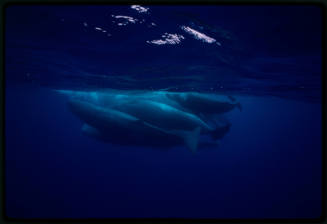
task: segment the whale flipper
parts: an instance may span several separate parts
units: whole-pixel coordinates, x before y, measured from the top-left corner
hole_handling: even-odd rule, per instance
[[[236,107],[238,107],[239,110],[242,111],[242,106],[239,102],[238,104],[237,102]]]
[[[188,148],[194,153],[195,152],[196,152],[199,140],[199,136],[201,131],[201,127],[198,127],[193,130],[194,131],[189,132],[185,132],[183,139]]]
[[[192,131],[171,131],[169,132],[178,136],[183,139],[184,142],[188,149],[190,149],[194,154],[197,150],[197,148],[199,140],[199,136],[201,131],[201,127],[197,127]]]
[[[82,132],[92,136],[99,136],[101,135],[100,131],[96,128],[89,125],[85,123],[84,123],[82,127]]]

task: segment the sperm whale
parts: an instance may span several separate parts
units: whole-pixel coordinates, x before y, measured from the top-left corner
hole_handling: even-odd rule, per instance
[[[229,132],[231,125],[227,120],[221,118],[221,114],[226,113],[235,108],[241,109],[240,103],[233,97],[211,94],[188,92],[146,91],[122,90],[80,91],[67,90],[56,90],[57,92],[69,96],[69,107],[73,114],[80,118],[83,123],[82,131],[87,135],[110,142],[117,143],[125,141],[129,141],[139,145],[149,145],[154,146],[167,145],[175,145],[183,143],[193,152],[197,150],[200,139],[202,135],[208,135],[212,137],[213,142],[224,137]]]

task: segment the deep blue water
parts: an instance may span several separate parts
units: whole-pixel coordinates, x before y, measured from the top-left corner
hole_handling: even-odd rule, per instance
[[[314,6],[144,6],[148,11],[142,13],[128,6],[9,6],[6,10],[6,55],[5,59],[6,85],[6,111],[5,124],[6,152],[6,207],[8,216],[18,218],[100,218],[121,217],[246,218],[318,218],[321,214],[321,55],[321,10]],[[150,90],[193,91],[234,96],[242,105],[242,111],[234,110],[226,114],[232,125],[230,131],[222,138],[218,147],[205,147],[193,153],[181,146],[167,150],[139,147],[125,147],[102,142],[84,135],[81,131],[82,123],[67,107],[68,98],[53,91],[53,89],[96,90],[102,88],[111,88],[129,90]],[[205,35],[199,39],[184,30],[184,26]],[[168,34],[178,37],[172,45],[167,38]],[[128,20],[118,16],[130,16]]]

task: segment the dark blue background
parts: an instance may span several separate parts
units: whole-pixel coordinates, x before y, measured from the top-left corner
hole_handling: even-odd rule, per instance
[[[321,69],[321,20],[320,8],[312,6],[220,6],[215,7],[149,6],[149,13],[143,15],[125,6],[9,6],[6,11],[6,183],[6,206],[9,217],[22,218],[33,217],[52,218],[163,217],[207,218],[318,218],[321,213]],[[67,108],[67,98],[52,91],[53,88],[95,89],[100,87],[139,89],[155,89],[175,87],[179,90],[193,90],[234,95],[242,103],[243,111],[233,111],[229,115],[232,126],[231,131],[223,138],[219,147],[214,149],[203,149],[193,155],[184,147],[163,151],[154,149],[131,147],[121,147],[103,143],[83,135],[80,130],[82,124]],[[158,26],[150,28],[143,24],[132,24],[122,27],[112,26],[110,14],[132,16],[150,22],[155,22]],[[157,46],[146,44],[146,40],[159,39],[164,32],[181,34],[186,38],[178,45],[167,45]],[[220,42],[223,46],[211,45],[197,40],[180,29],[180,25],[186,25],[198,30],[203,27],[202,32]],[[108,37],[92,29],[91,25],[106,28],[113,36]],[[121,77],[135,80],[121,83]],[[88,28],[83,27],[83,22],[90,24]],[[195,76],[195,80],[188,80],[188,76]]]

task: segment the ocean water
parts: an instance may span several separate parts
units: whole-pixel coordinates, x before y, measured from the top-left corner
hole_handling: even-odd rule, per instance
[[[5,45],[5,149],[6,211],[9,218],[186,218],[246,219],[275,218],[284,219],[319,218],[321,214],[322,194],[321,183],[322,170],[321,57],[321,8],[309,5],[285,6],[224,5],[218,6],[167,6],[53,5],[11,5],[6,8]],[[53,90],[88,91],[108,90],[143,91],[150,96],[160,91],[180,94],[194,92],[202,94],[232,96],[242,105],[242,111],[235,108],[224,115],[231,124],[230,130],[221,138],[216,146],[199,146],[196,152],[191,152],[184,144],[162,149],[137,145],[126,146],[101,141],[86,135],[81,130],[84,122],[69,109],[69,97]]]

